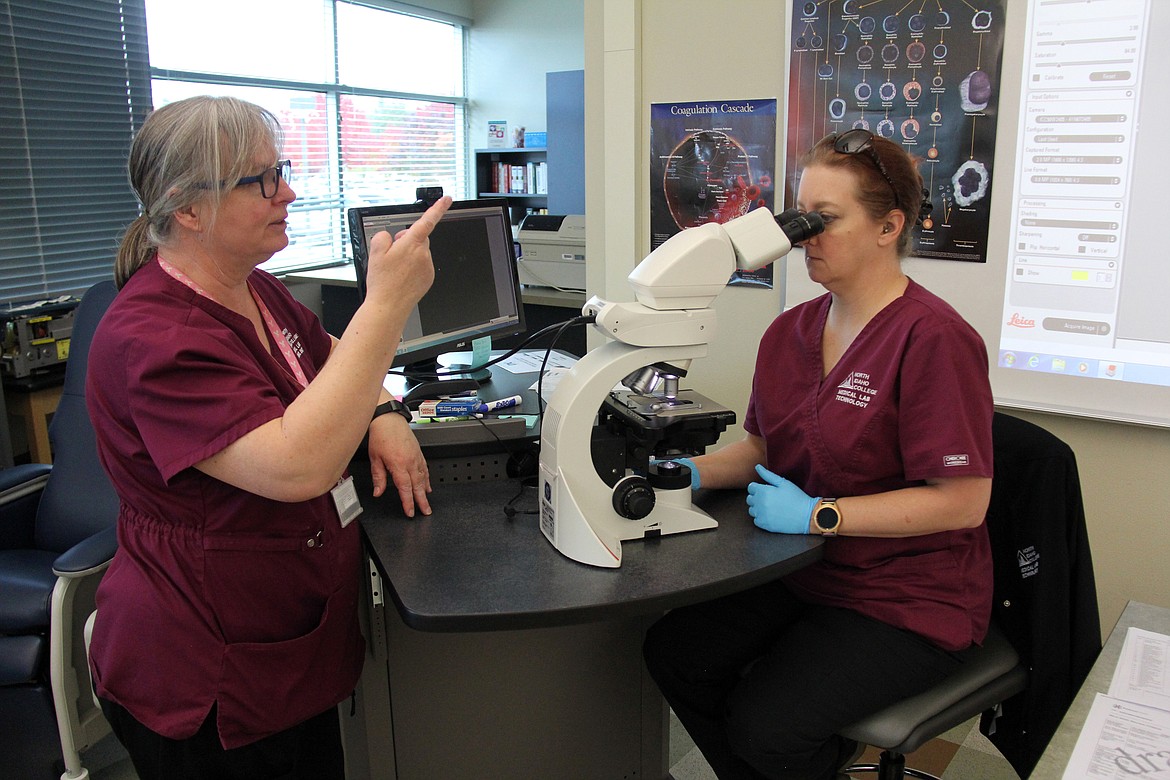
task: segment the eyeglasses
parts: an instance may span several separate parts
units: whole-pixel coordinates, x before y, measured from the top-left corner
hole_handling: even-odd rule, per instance
[[[892,180],[873,146],[873,134],[869,131],[862,128],[855,128],[836,136],[834,143],[834,150],[839,153],[852,155],[866,152],[871,160],[875,163],[881,175],[890,187],[893,194],[896,208],[901,209],[900,201],[897,190]]]
[[[292,165],[291,160],[281,160],[273,167],[265,170],[258,175],[241,177],[235,186],[241,186],[259,182],[262,197],[271,198],[275,196],[279,187],[279,183],[282,179],[286,182],[291,182],[292,172]]]

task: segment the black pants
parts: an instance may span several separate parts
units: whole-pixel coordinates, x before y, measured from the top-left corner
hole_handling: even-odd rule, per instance
[[[242,747],[226,750],[221,746],[216,727],[216,706],[212,709],[197,733],[190,738],[177,740],[165,737],[144,726],[120,705],[101,698],[101,707],[115,734],[128,752],[140,780],[179,778],[186,780],[345,780],[344,760],[337,709],[333,707],[291,728]]]
[[[769,778],[776,780],[819,780],[832,777],[848,750],[836,731],[898,700],[925,690],[953,671],[960,663],[954,656],[917,636],[848,610],[809,605],[795,599],[780,581],[717,600],[674,610],[650,627],[643,650],[647,666],[663,695],[721,780]]]

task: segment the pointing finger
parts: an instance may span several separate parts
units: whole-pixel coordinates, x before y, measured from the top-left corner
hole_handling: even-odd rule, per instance
[[[429,236],[442,217],[450,207],[453,201],[450,196],[445,196],[435,202],[407,231],[411,236],[422,240]]]

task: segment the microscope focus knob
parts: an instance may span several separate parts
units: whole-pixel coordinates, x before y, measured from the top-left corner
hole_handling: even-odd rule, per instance
[[[655,504],[655,495],[646,478],[639,475],[629,475],[620,480],[613,488],[612,502],[614,509],[620,516],[633,520],[639,520],[650,514]]]

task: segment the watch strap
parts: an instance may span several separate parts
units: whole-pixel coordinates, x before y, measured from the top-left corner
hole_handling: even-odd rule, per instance
[[[391,399],[379,405],[375,408],[371,422],[380,416],[389,413],[396,413],[403,416],[408,422],[412,422],[413,418],[411,411],[404,403],[396,399]]]

